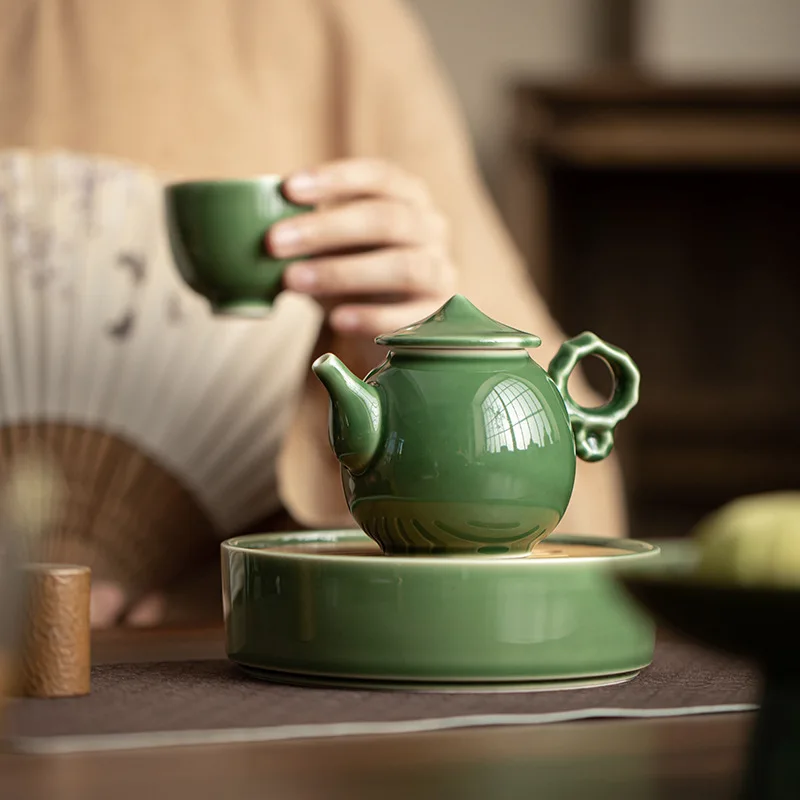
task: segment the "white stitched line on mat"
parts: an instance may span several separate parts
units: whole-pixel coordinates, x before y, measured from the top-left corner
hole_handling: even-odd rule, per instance
[[[386,722],[354,722],[327,724],[310,724],[212,730],[197,730],[118,734],[39,737],[10,737],[12,746],[17,752],[36,753],[66,753],[136,749],[175,746],[265,742],[295,739],[428,732],[462,728],[510,725],[531,725],[603,718],[632,719],[660,718],[753,711],[759,708],[754,704],[731,704],[659,709],[611,709],[599,708],[576,711],[521,715],[482,715]]]

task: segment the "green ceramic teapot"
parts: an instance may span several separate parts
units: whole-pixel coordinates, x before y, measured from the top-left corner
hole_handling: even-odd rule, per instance
[[[389,349],[385,361],[360,381],[333,353],[320,356],[311,367],[330,394],[330,443],[342,466],[344,492],[354,520],[389,555],[524,556],[556,527],[566,511],[574,486],[577,456],[590,463],[605,458],[613,448],[615,427],[638,402],[640,373],[628,354],[585,332],[563,344],[546,371],[531,358],[527,349],[541,345],[540,338],[502,324],[481,313],[465,296],[457,295],[426,319],[375,340]],[[579,360],[591,354],[607,361],[614,373],[614,394],[608,405],[588,410],[571,400],[566,383]]]

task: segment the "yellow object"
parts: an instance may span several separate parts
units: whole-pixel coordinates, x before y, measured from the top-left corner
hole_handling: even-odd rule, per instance
[[[719,582],[783,588],[800,588],[800,491],[784,491],[743,496],[727,504],[705,518],[693,531],[700,549],[698,571],[703,578]]]

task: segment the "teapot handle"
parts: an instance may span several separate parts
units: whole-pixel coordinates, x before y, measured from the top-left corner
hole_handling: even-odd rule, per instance
[[[614,444],[614,430],[638,402],[639,396],[640,373],[634,362],[626,352],[605,342],[591,332],[585,332],[569,340],[565,341],[550,363],[548,370],[565,403],[574,435],[577,455],[584,461],[595,462],[606,458],[612,451]],[[571,374],[580,361],[590,355],[599,356],[609,364],[614,376],[614,391],[612,399],[605,405],[597,408],[584,408],[573,401],[568,390],[568,381]]]

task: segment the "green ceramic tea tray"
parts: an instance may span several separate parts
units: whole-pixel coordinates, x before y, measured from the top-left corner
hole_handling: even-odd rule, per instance
[[[631,602],[613,575],[616,567],[658,560],[659,548],[643,542],[552,535],[523,559],[384,555],[373,540],[359,530],[248,535],[226,541],[222,547],[223,598],[228,657],[250,673],[273,682],[412,691],[524,691],[604,685],[628,681],[653,660],[654,628],[647,615]]]

